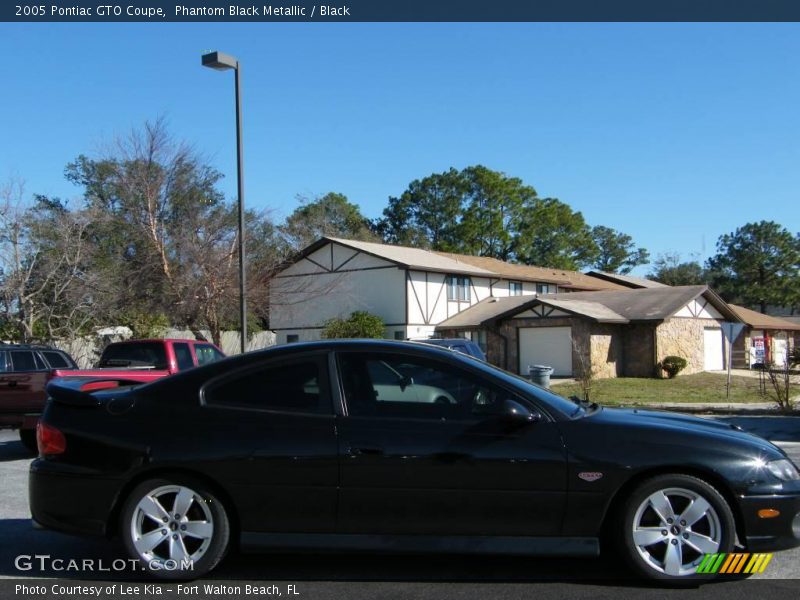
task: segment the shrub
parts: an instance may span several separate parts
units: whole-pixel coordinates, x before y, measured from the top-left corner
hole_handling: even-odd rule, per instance
[[[662,368],[667,374],[669,378],[673,378],[689,364],[683,357],[675,356],[667,356],[662,362]]]
[[[365,311],[356,311],[351,314],[349,318],[345,319],[340,318],[332,319],[326,322],[323,330],[321,336],[326,339],[357,338],[365,338],[382,339],[384,336],[385,326],[382,319]]]

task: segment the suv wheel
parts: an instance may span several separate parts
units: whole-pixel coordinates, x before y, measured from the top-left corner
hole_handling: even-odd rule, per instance
[[[229,545],[230,529],[228,517],[224,507],[217,497],[202,482],[182,477],[155,479],[142,482],[131,492],[122,509],[120,531],[123,542],[129,555],[138,561],[148,574],[161,579],[183,579],[199,577],[214,568],[224,556]]]
[[[674,583],[702,581],[714,577],[695,573],[706,554],[732,552],[735,541],[735,522],[728,504],[718,491],[701,479],[686,475],[674,474],[658,476],[644,482],[631,493],[622,507],[617,530],[623,555],[636,573],[647,578]]]

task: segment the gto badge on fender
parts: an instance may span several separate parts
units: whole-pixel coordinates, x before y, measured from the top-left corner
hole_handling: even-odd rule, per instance
[[[598,480],[603,477],[603,473],[599,472],[578,472],[578,477],[588,482],[593,482]]]

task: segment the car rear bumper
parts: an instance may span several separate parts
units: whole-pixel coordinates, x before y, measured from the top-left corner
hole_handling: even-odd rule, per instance
[[[740,498],[740,503],[748,551],[776,551],[800,546],[800,495],[767,495],[763,496],[745,496]],[[765,509],[771,509],[779,511],[779,515],[771,518],[763,518],[758,516],[758,512]]]
[[[109,523],[120,486],[119,480],[72,472],[71,468],[39,458],[31,464],[29,475],[29,499],[32,518],[35,523],[45,528],[77,535],[106,535],[110,533]]]

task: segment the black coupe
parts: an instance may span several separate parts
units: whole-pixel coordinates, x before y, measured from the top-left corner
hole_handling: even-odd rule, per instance
[[[745,547],[752,552],[800,546],[800,475],[782,449],[726,424],[671,413],[607,408],[566,399],[501,370],[458,353],[414,342],[343,340],[288,345],[230,358],[146,385],[99,390],[103,382],[54,381],[38,433],[40,455],[30,470],[30,503],[34,522],[66,533],[120,535],[128,552],[156,577],[197,577],[216,566],[233,544],[245,549],[354,549],[496,553],[571,556],[599,554],[601,538],[641,576],[676,582],[706,578],[695,571],[705,556]]]

